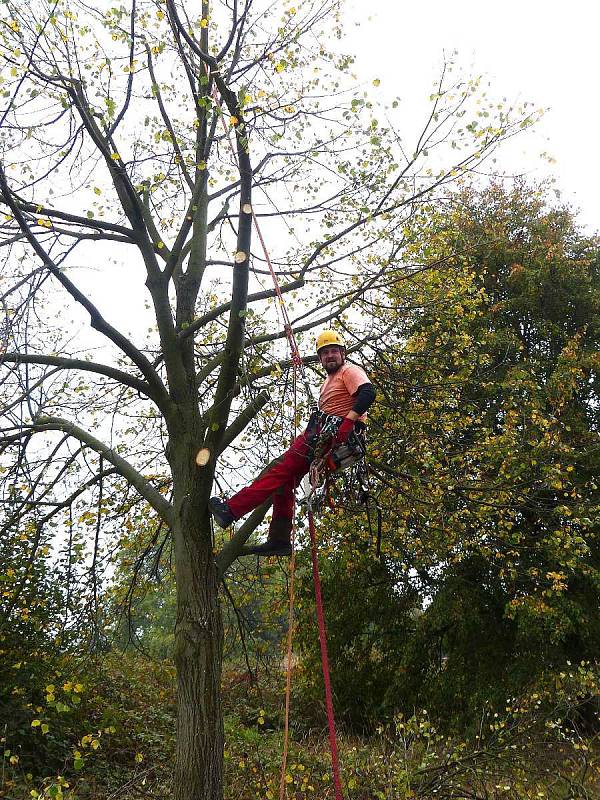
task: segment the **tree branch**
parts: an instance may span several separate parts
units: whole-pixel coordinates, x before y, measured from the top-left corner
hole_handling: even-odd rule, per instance
[[[196,320],[186,328],[179,332],[178,336],[182,340],[188,338],[205,325],[216,319],[231,309],[231,302],[229,301],[216,307]],[[247,304],[271,298],[276,296],[276,291],[274,290],[266,290],[248,295],[247,300]],[[298,279],[287,284],[281,287],[281,294],[304,287],[304,279]]]
[[[47,217],[51,219],[59,219],[65,222],[79,225],[90,228],[119,234],[134,243],[135,239],[134,231],[130,228],[114,223],[107,222],[96,219],[91,219],[49,207],[40,205],[24,200],[17,194],[11,191],[11,196],[14,197],[21,209],[30,213],[35,214],[39,217]],[[8,200],[4,193],[0,193],[0,201],[8,204]]]
[[[158,82],[155,75],[151,50],[148,44],[145,43],[148,67],[153,89],[164,124],[170,135],[174,151],[179,160],[179,164],[184,178],[188,186],[193,193],[194,190],[194,183],[186,167],[184,158],[179,146],[173,126],[165,108]]]
[[[58,356],[35,355],[19,353],[5,353],[0,355],[0,363],[4,362],[17,364],[25,363],[56,366],[62,369],[88,371],[107,376],[118,382],[130,387],[154,400],[153,392],[149,384],[121,370],[106,365],[84,360]]]
[[[104,319],[97,308],[91,302],[59,268],[39,242],[26,221],[9,188],[3,166],[0,163],[0,187],[21,229],[37,255],[51,273],[63,286],[68,292],[90,315],[91,326],[112,341],[121,351],[125,353],[140,370],[146,379],[154,394],[153,398],[163,410],[168,410],[171,401],[162,382],[149,361],[144,354],[140,351],[122,334]]]
[[[229,425],[225,431],[219,447],[218,454],[221,454],[241,433],[245,428],[270,400],[270,393],[264,390],[246,406],[239,414],[233,422]]]
[[[267,500],[262,505],[255,509],[244,523],[240,527],[231,539],[221,550],[217,555],[215,559],[218,579],[221,580],[231,565],[244,551],[244,546],[247,540],[263,520],[271,505],[271,500]]]
[[[173,513],[172,506],[154,486],[148,481],[126,460],[90,433],[69,420],[53,417],[38,416],[31,427],[36,431],[61,431],[79,440],[101,455],[114,466],[120,475],[127,480],[154,509],[170,528],[173,523]]]

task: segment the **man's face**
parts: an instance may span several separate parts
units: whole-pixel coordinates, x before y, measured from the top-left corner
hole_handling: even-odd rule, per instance
[[[330,345],[324,347],[319,350],[319,357],[322,365],[328,374],[333,374],[341,367],[344,362],[344,351],[339,345]]]

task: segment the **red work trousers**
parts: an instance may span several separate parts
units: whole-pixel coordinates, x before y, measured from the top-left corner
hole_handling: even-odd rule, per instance
[[[269,538],[279,538],[276,532],[291,526],[294,509],[294,490],[309,469],[312,455],[309,446],[306,431],[294,440],[289,449],[279,457],[275,463],[263,473],[251,484],[241,490],[226,502],[237,520],[263,503],[268,497],[273,496],[273,513]],[[288,522],[290,526],[286,526],[284,521]]]

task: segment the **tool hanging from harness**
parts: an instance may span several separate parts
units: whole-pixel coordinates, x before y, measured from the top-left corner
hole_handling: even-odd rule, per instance
[[[376,553],[379,558],[381,554],[382,517],[380,505],[373,497],[371,490],[371,481],[367,463],[366,424],[358,421],[345,443],[332,447],[332,442],[344,418],[315,410],[311,415],[307,428],[312,462],[304,501],[317,513],[336,506],[351,511],[366,510],[370,535],[373,536],[370,506],[373,500],[377,517]]]

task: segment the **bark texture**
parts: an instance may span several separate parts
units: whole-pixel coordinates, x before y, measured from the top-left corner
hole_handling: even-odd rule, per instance
[[[177,587],[177,615],[175,633],[175,661],[177,673],[177,741],[174,782],[174,797],[179,800],[221,800],[223,793],[223,750],[224,744],[220,692],[223,636],[223,628],[218,588],[219,582],[213,554],[210,521],[206,506],[200,500],[200,485],[208,480],[197,468],[194,461],[197,441],[193,431],[184,426],[171,438],[169,447],[174,479],[174,524],[172,533],[175,547]]]

